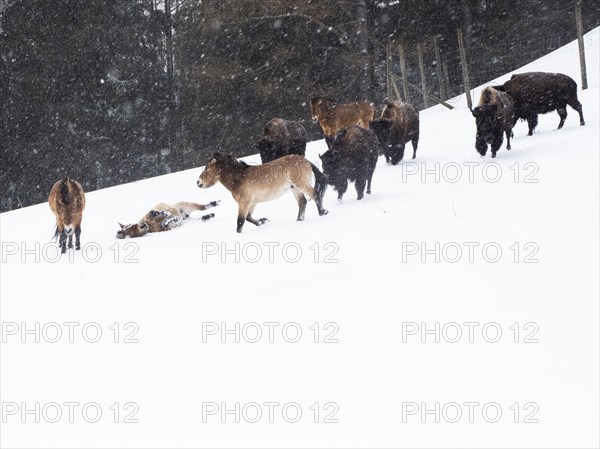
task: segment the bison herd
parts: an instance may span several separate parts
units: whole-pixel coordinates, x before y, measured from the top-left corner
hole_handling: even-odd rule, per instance
[[[396,165],[404,159],[405,145],[411,142],[413,149],[412,159],[416,158],[420,131],[419,113],[413,105],[402,101],[387,102],[379,118],[374,119],[373,107],[364,101],[341,104],[323,97],[314,97],[310,102],[312,119],[321,125],[329,151],[319,156],[326,176],[341,200],[347,189],[348,182],[354,182],[359,200],[363,198],[365,189],[370,194],[373,172],[379,155],[384,154],[387,164]],[[475,118],[476,129],[475,148],[480,155],[485,156],[489,145],[492,159],[496,156],[506,134],[507,150],[511,149],[510,140],[513,135],[512,129],[519,119],[526,120],[529,126],[528,135],[532,135],[538,121],[538,114],[543,114],[556,110],[561,118],[558,129],[562,128],[567,115],[566,104],[579,112],[581,126],[585,124],[581,104],[577,98],[577,84],[572,78],[558,73],[531,72],[514,75],[502,85],[484,87],[478,105],[470,111]],[[256,145],[263,163],[291,154],[305,155],[307,132],[300,123],[276,118],[268,122]]]

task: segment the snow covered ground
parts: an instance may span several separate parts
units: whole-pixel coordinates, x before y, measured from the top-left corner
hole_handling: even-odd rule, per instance
[[[272,220],[260,229],[246,222],[242,235],[235,232],[236,203],[221,185],[203,191],[195,187],[200,168],[89,193],[82,228],[82,251],[59,258],[51,238],[55,221],[46,203],[0,215],[2,249],[1,292],[2,334],[0,384],[2,408],[1,447],[145,447],[599,447],[599,89],[599,29],[585,35],[590,89],[578,92],[587,125],[580,128],[577,113],[569,108],[565,127],[557,132],[558,114],[541,115],[536,135],[527,138],[527,124],[517,123],[510,153],[503,146],[495,160],[480,157],[474,149],[475,123],[462,98],[453,111],[437,106],[421,112],[421,138],[417,159],[392,168],[381,157],[373,179],[373,194],[358,202],[352,185],[340,205],[332,188],[326,192],[327,216],[319,217],[313,202],[307,206],[306,222],[296,223],[297,205],[291,195],[258,206],[255,215]],[[221,199],[213,221],[188,220],[180,229],[132,240],[116,241],[117,222],[135,222],[156,203],[184,200],[206,202]],[[521,69],[567,73],[581,85],[576,41]],[[316,163],[326,144],[311,142],[306,156]]]

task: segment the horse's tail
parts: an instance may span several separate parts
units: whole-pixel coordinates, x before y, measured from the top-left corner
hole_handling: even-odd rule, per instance
[[[61,182],[60,191],[62,203],[66,205],[69,204],[70,200],[70,196],[69,185],[70,181],[68,177],[65,177]]]
[[[311,163],[312,170],[315,177],[315,184],[314,188],[316,195],[319,200],[322,200],[326,190],[328,184],[328,180],[325,174],[320,171],[315,165]]]
[[[55,229],[55,232],[52,239],[50,240],[53,241],[57,241],[58,238],[60,233],[59,231],[58,224]]]

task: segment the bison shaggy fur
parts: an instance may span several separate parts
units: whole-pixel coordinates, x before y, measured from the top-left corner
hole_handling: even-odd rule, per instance
[[[400,101],[387,103],[380,118],[371,122],[370,127],[374,132],[377,137],[381,150],[385,157],[387,163],[394,165],[398,164],[403,158],[406,143],[412,141],[413,151],[413,159],[415,159],[418,145],[420,126],[419,113],[413,105]]]
[[[510,80],[495,88],[509,94],[514,102],[515,114],[515,120],[520,119],[527,120],[529,128],[528,136],[532,135],[538,123],[538,114],[544,114],[556,110],[560,118],[557,130],[563,127],[567,114],[566,105],[570,106],[579,113],[581,126],[585,124],[582,110],[582,106],[577,97],[577,83],[570,77],[561,73],[530,72],[512,75]]]
[[[328,178],[328,182],[338,193],[338,200],[341,201],[349,182],[354,182],[358,201],[364,197],[365,185],[367,194],[371,194],[371,182],[378,158],[378,141],[373,131],[355,125],[337,133],[332,143],[331,149],[319,156],[322,162],[323,171]]]
[[[266,163],[284,156],[293,154],[305,156],[306,145],[308,136],[306,129],[300,123],[279,118],[273,118],[265,126],[262,133],[259,137],[256,147],[259,151],[261,157],[262,163]]]

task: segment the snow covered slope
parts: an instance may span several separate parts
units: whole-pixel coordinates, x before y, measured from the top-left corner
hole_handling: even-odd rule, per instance
[[[535,135],[527,138],[527,123],[517,123],[510,153],[502,147],[496,159],[479,156],[474,149],[475,123],[463,99],[452,112],[440,106],[421,112],[421,140],[416,160],[392,168],[381,157],[373,179],[373,194],[358,202],[352,185],[340,205],[332,188],[326,192],[327,216],[319,217],[313,202],[307,205],[306,222],[296,223],[297,207],[292,195],[258,206],[254,215],[271,219],[263,228],[246,223],[242,234],[235,233],[236,203],[221,185],[203,191],[195,187],[200,168],[89,193],[82,228],[82,251],[59,258],[51,240],[54,219],[46,203],[0,215],[2,336],[0,382],[2,413],[0,444],[4,447],[179,447],[598,447],[599,307],[599,29],[585,35],[590,89],[578,92],[587,124],[582,128],[572,108],[563,129],[557,132],[558,114],[542,115]],[[117,222],[135,222],[156,203],[184,200],[204,202],[220,199],[213,221],[187,220],[180,229],[132,240],[116,241]],[[576,41],[517,71],[540,70],[567,73],[580,83]],[[317,164],[325,142],[309,143],[307,157]]]

